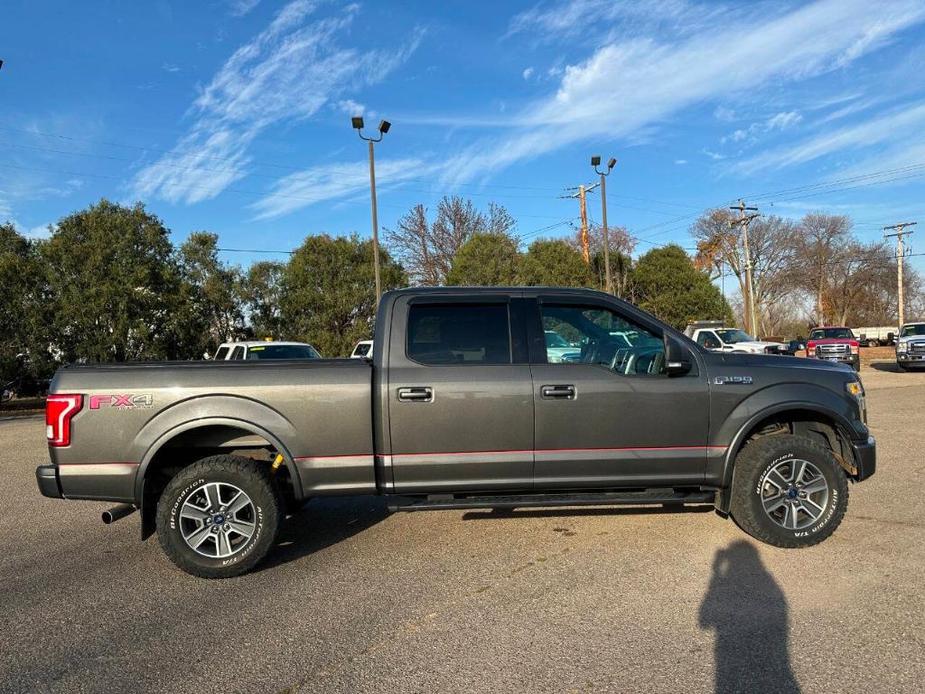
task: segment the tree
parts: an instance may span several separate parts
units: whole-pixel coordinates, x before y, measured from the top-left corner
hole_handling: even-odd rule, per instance
[[[362,241],[355,235],[348,237],[332,237],[328,235],[308,236],[294,253],[282,273],[281,313],[280,318],[290,337],[312,343],[325,357],[346,356],[356,341],[369,338],[373,334],[376,304],[371,241]],[[406,274],[384,249],[380,249],[380,272],[383,289],[388,290],[404,286],[407,282]]]
[[[242,286],[242,295],[251,330],[254,336],[259,338],[268,337],[285,338],[284,324],[281,319],[280,307],[282,298],[282,280],[286,265],[273,261],[260,261],[251,265],[244,278]]]
[[[531,244],[521,262],[520,280],[522,284],[533,286],[590,287],[593,282],[589,266],[585,264],[581,253],[563,239],[539,239]]]
[[[804,216],[799,225],[799,232],[796,243],[794,268],[797,274],[797,282],[814,296],[816,311],[816,325],[830,324],[834,318],[830,300],[830,274],[838,263],[843,262],[848,258],[847,246],[854,240],[851,234],[851,221],[847,216],[811,213]]]
[[[517,283],[520,258],[517,240],[508,234],[501,232],[480,232],[472,235],[460,248],[453,259],[452,265],[446,279],[447,285],[486,286],[512,285]]]
[[[36,272],[32,244],[16,231],[12,224],[0,224],[0,323],[0,387],[33,369],[34,365],[30,362],[29,353],[36,321]]]
[[[215,233],[203,232],[192,232],[179,249],[179,260],[183,279],[191,290],[188,296],[189,305],[185,307],[193,314],[193,320],[205,326],[200,343],[194,347],[197,354],[214,353],[220,343],[237,339],[244,335],[244,320],[242,308],[242,277],[239,268],[229,266],[220,261],[217,249],[218,237]]]
[[[732,320],[730,308],[717,287],[713,284],[707,271],[697,269],[690,258],[681,247],[673,244],[659,248],[654,248],[639,258],[633,272],[633,276],[638,305],[677,329],[682,329],[693,320]]]
[[[636,241],[624,227],[608,227],[608,238],[610,269],[613,290],[615,295],[622,298],[628,298],[631,293],[632,253],[636,246]],[[602,225],[591,225],[588,231],[590,255],[590,273],[596,281],[596,287],[602,290],[606,288],[604,253],[603,229]],[[580,228],[569,239],[569,243],[578,251],[583,254]]]
[[[157,217],[147,212],[141,203],[128,207],[104,200],[61,219],[51,237],[37,246],[39,260],[43,273],[43,302],[47,315],[50,348],[61,360],[99,362],[190,357],[177,331],[181,278],[167,229]]]
[[[787,311],[784,305],[799,286],[793,273],[799,230],[795,223],[777,216],[753,218],[748,229],[755,311],[759,324],[756,329],[761,334],[771,334],[778,330]],[[747,276],[741,225],[736,223],[737,216],[730,210],[719,208],[705,212],[692,226],[691,232],[697,242],[698,253],[695,257],[695,265],[710,272],[713,279],[725,273],[731,273],[738,282],[740,296],[746,297]]]
[[[438,203],[436,217],[432,224],[428,221],[426,208],[422,205],[417,205],[400,218],[395,229],[385,229],[386,245],[406,269],[412,282],[419,285],[434,286],[445,284],[455,256],[461,247],[474,233],[498,233],[509,234],[515,226],[514,220],[503,206],[490,203],[487,215],[477,210],[471,201],[455,196],[445,197]]]

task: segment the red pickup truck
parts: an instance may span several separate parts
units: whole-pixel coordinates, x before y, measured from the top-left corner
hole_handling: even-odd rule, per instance
[[[861,370],[859,356],[860,343],[850,328],[842,327],[825,326],[815,328],[811,331],[806,348],[806,357],[815,358],[849,364],[857,371]]]

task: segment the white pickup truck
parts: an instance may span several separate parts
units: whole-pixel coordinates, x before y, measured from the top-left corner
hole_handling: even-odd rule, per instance
[[[698,327],[694,324],[688,327],[684,333],[704,348],[714,351],[731,352],[755,354],[776,354],[783,353],[787,347],[783,343],[757,340],[740,329],[720,327]]]

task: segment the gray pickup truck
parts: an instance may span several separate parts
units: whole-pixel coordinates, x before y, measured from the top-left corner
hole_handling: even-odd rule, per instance
[[[122,502],[103,515],[107,523],[139,509],[143,540],[156,531],[165,553],[179,568],[201,577],[228,577],[249,570],[270,552],[284,516],[314,497],[333,495],[384,495],[393,510],[631,505],[710,504],[759,540],[781,547],[804,547],[821,541],[836,529],[847,509],[849,483],[864,480],[875,472],[875,443],[867,428],[864,392],[858,375],[840,364],[788,357],[710,352],[636,307],[601,292],[538,288],[430,288],[392,291],[383,297],[377,317],[372,359],[147,363],[64,367],[54,377],[45,415],[51,462],[36,469],[38,487],[46,497]],[[559,334],[577,353],[567,361],[549,357],[549,332]]]

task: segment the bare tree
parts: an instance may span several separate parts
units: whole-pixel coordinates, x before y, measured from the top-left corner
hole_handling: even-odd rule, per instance
[[[839,262],[844,262],[847,257],[846,251],[853,240],[851,233],[851,221],[847,216],[811,213],[804,216],[799,225],[800,232],[797,238],[795,264],[799,283],[814,294],[816,306],[816,320],[818,325],[824,325],[834,317],[830,302],[830,274]]]
[[[775,331],[779,316],[787,313],[779,305],[787,302],[795,288],[792,272],[798,231],[796,223],[776,216],[753,219],[749,227],[749,241],[756,312],[759,318],[760,333],[769,334]],[[740,227],[734,225],[735,217],[732,211],[720,208],[707,211],[692,226],[691,232],[697,242],[698,251],[695,260],[698,267],[710,271],[714,279],[725,273],[732,274],[738,282],[740,295],[746,296],[746,265]]]
[[[446,196],[437,205],[436,217],[431,225],[427,218],[427,209],[422,205],[417,205],[400,218],[395,228],[385,230],[386,241],[392,254],[400,261],[414,284],[426,286],[437,286],[445,283],[454,258],[459,249],[474,233],[481,232],[509,234],[516,225],[515,220],[503,206],[490,202],[487,215],[476,208],[471,201],[457,196]]]

